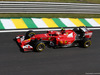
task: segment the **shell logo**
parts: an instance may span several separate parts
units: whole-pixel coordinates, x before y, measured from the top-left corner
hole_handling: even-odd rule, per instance
[[[31,39],[32,38],[28,39],[30,42]]]
[[[63,44],[63,41],[60,41],[60,44]]]

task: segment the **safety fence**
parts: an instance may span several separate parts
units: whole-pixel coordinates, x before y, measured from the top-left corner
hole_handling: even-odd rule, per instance
[[[24,2],[10,1],[0,1],[0,13],[72,13],[87,14],[100,14],[100,4],[94,4],[80,3],[67,3],[53,2]]]

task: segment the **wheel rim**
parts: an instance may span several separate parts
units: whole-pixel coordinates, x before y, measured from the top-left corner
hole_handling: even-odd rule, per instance
[[[86,47],[90,46],[90,43],[88,41],[86,44]]]
[[[39,45],[38,50],[41,51],[44,49],[44,45]]]
[[[85,44],[86,47],[89,47],[91,45],[91,41],[87,41]]]
[[[31,37],[36,34],[32,33],[31,33],[27,36]]]

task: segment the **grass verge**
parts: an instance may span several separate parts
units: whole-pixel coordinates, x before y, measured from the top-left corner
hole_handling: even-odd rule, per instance
[[[90,3],[95,3],[100,4],[100,0],[84,0],[85,2]]]
[[[1,19],[2,18],[6,18],[7,16],[7,18],[14,17],[38,17],[39,19],[39,17],[52,18],[67,18],[65,17],[70,18],[100,18],[100,14],[0,14]]]

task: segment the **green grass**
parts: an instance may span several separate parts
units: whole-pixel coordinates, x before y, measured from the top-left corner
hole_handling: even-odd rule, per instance
[[[100,4],[100,0],[83,0],[86,1],[88,3],[96,3]]]
[[[39,17],[52,18],[61,18],[59,17],[64,18],[99,18],[100,16],[100,15],[94,14],[0,14],[1,19],[2,18],[6,18],[7,16],[7,18],[14,17]]]

